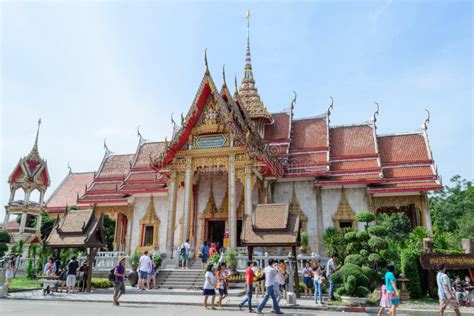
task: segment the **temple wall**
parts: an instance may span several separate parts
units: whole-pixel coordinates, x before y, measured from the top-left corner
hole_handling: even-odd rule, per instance
[[[334,189],[327,189],[323,188],[321,191],[322,198],[323,220],[323,224],[324,230],[329,227],[333,227],[334,225],[332,217],[336,212],[338,208],[340,202],[342,190],[340,188]],[[345,192],[348,202],[355,214],[368,210],[367,189],[365,188],[344,188]],[[363,230],[363,224],[359,224],[358,228]]]
[[[154,205],[156,214],[160,220],[160,225],[158,230],[158,234],[159,252],[166,252],[166,231],[168,216],[168,196],[154,196]],[[132,226],[131,252],[132,254],[139,245],[139,233],[140,227],[139,223],[145,214],[148,208],[150,201],[150,197],[135,197],[134,208],[133,213],[134,211]]]
[[[316,207],[316,198],[314,186],[314,181],[296,181],[294,183],[297,200],[303,213],[305,214],[308,220],[307,225],[307,230],[309,238],[309,245],[312,251],[316,252],[317,248],[317,230]],[[291,201],[293,186],[293,182],[276,182],[273,193],[273,203],[290,203]]]
[[[182,231],[182,224],[184,208],[184,185],[183,187],[179,187],[177,191],[176,208],[175,230],[174,235],[174,249],[178,249],[181,245]]]

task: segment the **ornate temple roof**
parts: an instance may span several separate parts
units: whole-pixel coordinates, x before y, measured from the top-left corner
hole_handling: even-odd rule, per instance
[[[41,158],[38,148],[39,131],[40,129],[41,119],[39,119],[38,124],[37,131],[33,147],[27,156],[20,159],[9,177],[8,182],[11,186],[29,186],[31,185],[45,188],[50,185],[50,179],[47,164],[47,162]]]
[[[249,28],[250,12],[247,12],[248,28],[248,32],[246,54],[246,61],[244,69],[243,76],[239,90],[239,94],[246,110],[250,118],[257,120],[262,120],[266,123],[271,123],[273,120],[271,115],[268,111],[260,97],[256,86],[251,62],[250,43]]]
[[[49,212],[63,212],[66,206],[70,205],[69,206],[77,204],[77,196],[80,196],[84,194],[87,186],[90,186],[94,178],[94,172],[88,172],[76,173],[70,172],[61,183],[46,202],[46,207]]]

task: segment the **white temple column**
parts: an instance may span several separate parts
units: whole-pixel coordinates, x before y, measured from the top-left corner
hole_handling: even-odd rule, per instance
[[[430,211],[429,212],[428,198],[426,194],[426,193],[422,195],[421,196],[421,202],[423,221],[425,226],[429,233],[432,238],[433,236],[432,225]]]
[[[44,197],[45,191],[40,191],[40,198],[39,202],[42,207],[44,201]]]
[[[173,254],[174,244],[175,218],[176,210],[176,173],[174,170],[171,175],[171,178],[169,182],[169,194],[168,198],[169,204],[168,213],[167,230],[166,251],[168,255],[172,258]]]
[[[4,219],[4,229],[7,230],[8,222],[9,222],[10,214],[9,212],[6,212]]]
[[[236,202],[235,176],[235,156],[230,154],[229,159],[229,178],[228,176],[229,185],[228,189],[229,195],[229,208],[228,219],[229,223],[228,224],[229,228],[230,240],[230,247],[234,249],[237,245],[237,227]]]
[[[23,212],[21,216],[20,227],[19,233],[23,233],[25,228],[27,216],[27,213],[25,212]]]
[[[42,220],[42,216],[43,215],[39,214],[36,219],[36,231],[39,232],[41,228]]]
[[[246,167],[245,170],[245,214],[252,214],[252,194],[251,171],[251,167]]]
[[[183,231],[182,238],[183,242],[185,242],[189,237],[188,233],[189,229],[189,219],[191,199],[192,174],[191,163],[191,158],[187,158],[186,164],[185,175],[185,194],[184,199],[183,222]]]

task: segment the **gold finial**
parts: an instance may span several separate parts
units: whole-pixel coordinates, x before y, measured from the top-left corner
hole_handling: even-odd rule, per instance
[[[290,106],[291,120],[293,120],[294,113],[294,109],[297,97],[297,95],[296,91],[293,91],[294,95],[294,97],[292,101]]]
[[[375,123],[377,119],[377,117],[379,114],[379,104],[377,102],[373,102],[376,104],[376,108],[375,112],[374,112],[372,117],[372,121]]]
[[[427,116],[422,126],[422,129],[427,130],[428,126],[428,125],[430,122],[430,111],[427,109],[425,109],[425,110],[427,114]]]
[[[223,81],[224,85],[226,85],[226,81],[225,68],[225,64],[223,64],[222,73],[223,77]]]
[[[67,167],[69,170],[69,174],[72,174],[72,169],[70,165],[70,162],[68,161]]]
[[[327,115],[329,116],[331,114],[331,110],[333,110],[333,108],[334,100],[332,96],[330,96],[331,101],[329,107],[328,105]]]
[[[205,50],[204,58],[205,62],[206,72],[209,72],[208,66],[207,51],[207,47]]]

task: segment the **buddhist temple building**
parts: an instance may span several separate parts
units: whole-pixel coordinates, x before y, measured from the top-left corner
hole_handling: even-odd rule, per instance
[[[188,238],[194,250],[198,251],[203,240],[222,243],[227,235],[229,247],[240,247],[246,219],[250,223],[259,204],[258,224],[268,222],[260,216],[272,217],[272,209],[260,206],[264,204],[278,205],[279,213],[289,217],[274,220],[281,224],[297,222],[301,231],[308,232],[310,252],[323,254],[322,235],[327,227],[356,228],[355,214],[367,210],[377,213],[403,212],[409,216],[413,227],[424,226],[431,230],[431,221],[426,192],[443,189],[430,149],[427,131],[429,119],[425,121],[421,129],[410,133],[383,135],[377,133],[377,110],[367,122],[357,124],[336,126],[331,124],[331,112],[338,109],[331,102],[312,118],[294,118],[296,95],[288,111],[273,113],[269,111],[258,91],[251,58],[251,45],[248,37],[243,75],[240,85],[229,87],[223,71],[223,84],[218,88],[208,68],[206,55],[203,74],[194,99],[178,124],[174,122],[168,139],[157,141],[146,140],[139,132],[136,150],[128,154],[114,154],[104,143],[105,151],[101,164],[95,171],[81,174],[70,172],[47,202],[46,207],[51,214],[63,214],[65,206],[74,204],[83,209],[90,209],[94,204],[97,214],[109,214],[116,222],[114,250],[130,253],[156,247],[162,252],[171,255]]]

